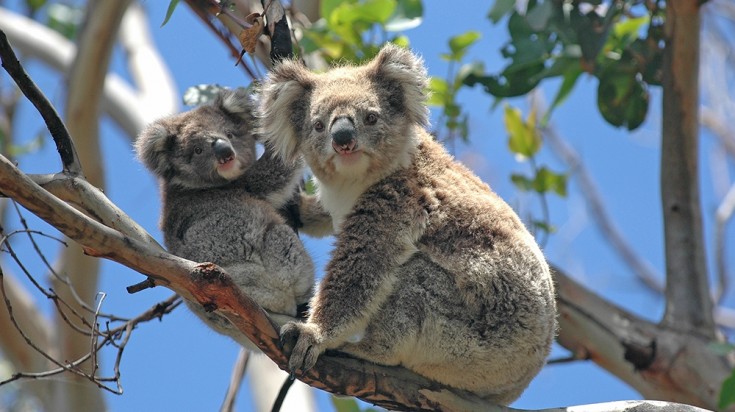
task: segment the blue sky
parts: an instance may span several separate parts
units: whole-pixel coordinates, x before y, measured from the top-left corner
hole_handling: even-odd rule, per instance
[[[601,191],[608,210],[634,248],[660,273],[664,272],[662,223],[658,184],[661,94],[654,90],[649,117],[639,130],[632,134],[607,126],[596,109],[595,80],[583,76],[569,100],[554,113],[553,122],[580,154]],[[238,351],[236,344],[208,329],[183,307],[160,322],[147,323],[138,329],[126,349],[122,369],[123,396],[106,396],[112,411],[181,410],[218,410]],[[551,223],[560,228],[544,248],[549,261],[562,267],[592,290],[651,320],[657,320],[663,311],[665,301],[644,289],[611,249],[593,223],[573,178],[567,199],[550,196]],[[160,29],[168,1],[144,1],[155,41],[174,76],[181,95],[190,85],[216,83],[233,88],[249,82],[227,52],[183,4],[178,8],[169,23]],[[537,198],[519,193],[509,181],[511,172],[528,172],[528,164],[517,162],[507,148],[501,110],[490,111],[492,100],[478,89],[461,91],[459,100],[471,115],[470,145],[457,145],[454,153],[524,216],[538,211]],[[485,17],[489,6],[475,2],[453,2],[450,9],[445,2],[425,1],[425,22],[419,27],[407,32],[413,49],[423,56],[431,75],[445,75],[448,66],[438,56],[447,50],[447,38],[468,30],[480,30],[483,38],[469,50],[467,60],[482,60],[489,69],[500,68],[503,63],[498,50],[507,37],[503,24],[494,27]],[[160,241],[161,236],[157,226],[160,204],[155,180],[135,159],[129,141],[109,119],[102,120],[103,153],[107,167],[107,195]],[[547,366],[513,407],[538,408],[640,398],[637,393],[589,361]],[[143,279],[140,275],[114,262],[104,261],[101,289],[106,292],[105,311],[131,317],[172,293],[160,287],[129,296],[124,288]],[[28,66],[33,77],[55,104],[60,104],[64,91],[60,78],[38,63]],[[39,154],[21,159],[21,167],[28,172],[52,172],[58,170],[59,160],[50,142]],[[329,257],[330,240],[304,240],[320,271]],[[20,139],[30,140],[41,128],[33,108],[25,107],[20,114],[23,124],[33,125],[18,131]],[[702,180],[703,210],[709,229],[717,200],[711,182]],[[565,167],[544,148],[538,161],[560,171]],[[713,139],[704,135],[701,147],[703,168],[713,147]],[[246,385],[238,400],[238,411],[252,410]],[[112,64],[117,73],[127,76],[119,55]],[[555,346],[552,358],[566,356],[566,351]],[[543,86],[547,96],[554,94],[557,84]],[[524,99],[511,100],[511,104],[526,108]],[[731,291],[726,302],[735,307],[735,296]],[[729,253],[729,266],[735,265],[734,253]],[[730,224],[729,237],[735,236],[735,229]],[[712,232],[707,232],[707,242],[711,246]]]

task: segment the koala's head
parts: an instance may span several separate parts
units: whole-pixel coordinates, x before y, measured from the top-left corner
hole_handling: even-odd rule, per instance
[[[220,186],[240,176],[254,163],[256,156],[253,109],[249,94],[243,89],[225,90],[219,93],[212,102],[183,113],[163,118],[151,124],[138,136],[135,146],[138,157],[151,171],[168,184],[191,188],[203,188]]]
[[[421,59],[407,50],[393,45],[386,45],[373,60],[362,66],[339,67],[322,74],[312,73],[295,61],[284,61],[274,68],[261,88],[259,114],[262,138],[285,159],[293,159],[301,152],[317,178],[323,181],[339,176],[360,178],[368,174],[375,174],[405,162],[416,143],[415,126],[425,127],[428,122],[428,110],[425,103],[425,89],[428,79]]]

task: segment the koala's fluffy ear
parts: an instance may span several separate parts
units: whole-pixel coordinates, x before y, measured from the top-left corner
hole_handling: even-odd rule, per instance
[[[251,96],[247,89],[243,88],[239,88],[235,89],[227,89],[220,91],[213,101],[213,106],[225,112],[250,124],[253,124],[255,120],[253,113],[253,104]]]
[[[174,172],[172,164],[167,157],[175,143],[176,135],[170,132],[163,122],[160,120],[149,125],[140,133],[135,142],[135,149],[138,158],[151,172],[164,179]]]
[[[260,88],[258,115],[260,123],[259,133],[263,141],[284,159],[292,161],[298,157],[299,139],[297,133],[306,120],[308,106],[307,97],[314,84],[314,76],[297,61],[285,60],[274,67]]]
[[[381,50],[368,67],[369,73],[377,85],[384,84],[396,93],[400,93],[404,112],[411,120],[426,127],[429,121],[429,111],[425,103],[427,96],[425,91],[428,84],[428,75],[422,59],[407,49],[388,43]]]

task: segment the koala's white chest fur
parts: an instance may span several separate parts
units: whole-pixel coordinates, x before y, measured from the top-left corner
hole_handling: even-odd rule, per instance
[[[339,233],[341,225],[344,220],[346,215],[352,210],[358,198],[369,187],[364,182],[345,180],[328,185],[315,178],[317,186],[317,195],[323,207],[332,217],[334,232]]]

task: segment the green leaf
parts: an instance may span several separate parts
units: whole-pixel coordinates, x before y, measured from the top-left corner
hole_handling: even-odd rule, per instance
[[[389,18],[384,27],[386,31],[405,31],[419,26],[423,21],[423,6],[421,0],[398,0],[393,15]]]
[[[82,22],[84,15],[84,11],[78,7],[60,3],[56,3],[49,5],[47,13],[48,17],[48,26],[68,39],[73,39],[76,35],[77,29]]]
[[[467,49],[478,40],[479,40],[481,36],[480,32],[476,31],[468,31],[468,32],[449,38],[449,45],[451,53],[450,59],[454,61],[459,61],[463,58],[466,53]]]
[[[567,176],[563,174],[558,174],[545,167],[541,167],[537,172],[533,182],[533,187],[536,192],[541,193],[553,192],[562,197],[566,197],[567,193]]]
[[[496,0],[489,12],[487,17],[491,20],[493,24],[497,24],[503,17],[514,9],[515,4],[515,0]]]
[[[164,20],[161,25],[162,28],[168,22],[177,6],[179,2],[179,0],[170,0],[170,1]]]
[[[467,64],[463,64],[457,72],[454,83],[456,87],[458,87],[463,84],[464,84],[467,77],[471,75],[480,76],[484,73],[484,66],[483,62],[479,61],[475,61]]]
[[[31,13],[35,13],[37,11],[47,3],[47,1],[45,0],[26,0],[26,4],[29,8],[31,11]]]
[[[354,4],[358,0],[320,0],[320,15],[324,18],[328,20],[337,7],[341,6],[343,4]]]
[[[621,38],[630,38],[631,41],[636,39],[640,37],[642,27],[650,22],[650,15],[643,15],[643,16],[636,18],[627,19],[619,22],[613,26],[613,33],[616,37]]]
[[[552,103],[541,121],[542,126],[545,126],[548,122],[554,109],[564,102],[574,87],[579,77],[583,72],[577,60],[577,67],[571,69],[564,74],[562,83]]]
[[[735,344],[727,342],[712,342],[707,345],[708,349],[712,350],[716,354],[720,356],[724,356],[728,355],[735,350]]]
[[[538,4],[527,12],[526,18],[530,27],[536,31],[542,31],[547,28],[554,11],[552,1],[547,0],[542,3]]]
[[[357,402],[354,398],[331,396],[331,400],[334,407],[337,412],[360,412],[359,406]]]
[[[315,195],[317,187],[315,182],[313,176],[311,176],[305,181],[304,190],[305,192],[310,195]]]
[[[526,122],[521,118],[521,111],[506,104],[504,115],[504,123],[509,137],[508,146],[513,153],[529,158],[535,155],[541,147],[541,139],[540,135],[533,125],[528,122]]]
[[[359,6],[355,8],[357,13],[361,16],[361,20],[370,23],[374,23],[385,24],[395,11],[397,4],[396,0],[367,0]]]
[[[552,225],[547,222],[538,220],[533,220],[532,222],[533,226],[547,233],[551,234],[556,232],[556,227]]]
[[[734,369],[730,376],[726,378],[722,385],[719,398],[718,407],[720,410],[724,410],[730,405],[735,404],[735,371]]]
[[[401,47],[405,48],[409,48],[410,46],[410,40],[407,36],[401,35],[400,35],[390,40],[390,42]]]
[[[483,86],[486,92],[496,97],[513,97],[522,95],[529,92],[538,85],[539,81],[536,76],[545,69],[543,62],[521,68],[506,69],[499,75],[478,75],[474,73],[470,73],[464,80],[464,84],[471,87],[479,83]]]
[[[15,144],[11,144],[8,148],[9,154],[12,157],[19,157],[24,155],[33,153],[37,152],[42,149],[45,145],[47,133],[45,129],[40,130],[34,138],[26,143],[19,145]]]
[[[427,102],[428,105],[441,107],[445,105],[449,92],[449,87],[447,83],[443,78],[432,76],[429,81],[429,84],[428,88],[430,92],[429,98]]]
[[[513,173],[515,174],[511,174],[511,181],[519,190],[524,191],[529,191],[533,190],[533,181],[527,177],[523,175]]]
[[[340,397],[332,395],[331,400],[334,407],[337,412],[376,412],[378,411],[374,408],[369,407],[365,409],[361,409],[358,402],[355,398],[347,397]]]
[[[647,112],[649,100],[647,85],[637,78],[635,73],[623,71],[625,66],[623,62],[618,66],[612,66],[600,74],[597,99],[599,109],[604,119],[614,126],[619,127],[625,126],[629,130],[633,130],[640,126],[645,119]]]
[[[187,106],[198,106],[212,101],[217,94],[218,93],[225,88],[217,84],[200,84],[200,85],[189,87],[185,92],[183,96],[183,103]]]

